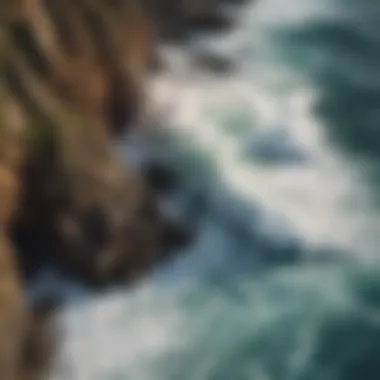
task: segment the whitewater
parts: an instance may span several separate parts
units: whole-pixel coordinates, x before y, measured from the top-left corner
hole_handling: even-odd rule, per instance
[[[376,58],[364,60],[360,49],[350,51],[348,44],[337,47],[339,30],[344,29],[351,39],[357,33],[380,51],[380,43],[375,35],[380,6],[370,2],[295,0],[264,0],[247,5],[238,11],[239,26],[226,35],[199,35],[188,48],[161,47],[169,67],[150,81],[152,101],[161,113],[160,126],[147,136],[130,137],[120,145],[129,165],[135,159],[137,165],[149,158],[168,166],[180,175],[181,185],[162,201],[168,211],[194,226],[199,231],[193,246],[177,254],[172,262],[160,266],[132,288],[113,289],[102,295],[94,295],[49,273],[31,290],[32,295],[55,281],[68,301],[59,315],[61,342],[51,380],[333,380],[380,379],[380,327],[380,272],[377,268],[380,229],[376,187],[367,177],[377,169],[376,160],[349,152],[336,137],[339,122],[348,115],[337,135],[345,136],[353,124],[349,109],[356,109],[362,117],[363,134],[374,133],[374,114],[341,101],[350,90],[359,97],[376,87]],[[212,50],[234,62],[234,70],[228,74],[214,75],[194,64],[191,58],[197,49]],[[322,113],[326,100],[350,108]],[[343,89],[341,94],[331,87],[336,81]]]

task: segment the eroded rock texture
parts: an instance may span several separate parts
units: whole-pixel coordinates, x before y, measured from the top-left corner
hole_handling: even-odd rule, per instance
[[[24,120],[11,93],[7,91],[5,86],[1,86],[1,111],[0,169],[0,378],[6,380],[39,380],[43,378],[43,374],[47,371],[53,342],[50,332],[53,325],[49,322],[51,308],[47,308],[35,310],[29,310],[19,270],[18,259],[10,231],[12,217],[19,209],[20,183],[20,171],[25,159],[24,142]]]
[[[126,170],[112,148],[113,134],[139,114],[139,107],[143,103],[144,79],[153,51],[153,37],[138,4],[132,1],[31,0],[17,3],[9,1],[3,12],[2,26],[5,50],[2,71],[5,86],[18,103],[20,117],[24,119],[22,138],[26,141],[21,148],[26,160],[19,166],[20,190],[17,212],[13,214],[12,237],[21,255],[24,269],[31,273],[44,263],[54,263],[71,274],[94,283],[102,283],[118,278],[132,278],[166,254],[170,244],[168,236],[173,234],[171,225],[158,209],[154,196],[144,181]]]
[[[127,172],[121,161],[112,148],[112,139],[130,122],[138,119],[144,104],[144,81],[154,50],[154,38],[138,2],[132,0],[0,0],[0,380],[42,379],[43,356],[33,344],[34,337],[40,335],[44,319],[34,320],[25,302],[23,288],[25,279],[33,275],[41,265],[53,264],[66,273],[90,284],[102,285],[110,282],[131,280],[139,276],[156,262],[165,258],[173,244],[180,244],[183,240],[182,232],[159,210],[154,194],[142,178]]]

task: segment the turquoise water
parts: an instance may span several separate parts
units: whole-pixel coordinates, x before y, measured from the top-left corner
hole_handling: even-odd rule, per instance
[[[134,289],[116,289],[102,296],[78,295],[79,301],[72,299],[62,314],[64,341],[53,378],[79,380],[375,380],[380,379],[380,270],[377,265],[379,244],[378,178],[380,85],[377,75],[380,52],[380,6],[374,1],[262,0],[241,13],[241,28],[233,35],[208,39],[202,35],[201,42],[235,59],[240,64],[236,72],[223,78],[208,76],[187,64],[186,51],[180,51],[171,71],[156,78],[152,85],[159,101],[169,112],[163,123],[169,129],[150,142],[150,154],[178,171],[183,177],[182,185],[166,200],[169,211],[197,226],[199,233],[196,243],[170,264],[155,269],[150,276]]]

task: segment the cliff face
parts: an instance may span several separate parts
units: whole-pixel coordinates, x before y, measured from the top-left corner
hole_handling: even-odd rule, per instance
[[[154,38],[138,3],[133,0],[58,0],[36,1],[1,0],[0,6],[0,375],[1,380],[39,379],[40,374],[25,370],[24,353],[32,319],[23,296],[23,279],[33,276],[41,265],[52,264],[68,274],[93,285],[101,285],[112,282],[133,280],[158,261],[164,259],[173,244],[181,244],[186,235],[158,210],[155,195],[143,178],[128,172],[112,148],[112,139],[131,121],[138,118],[144,105],[144,79],[154,52]]]
[[[28,318],[26,306],[21,287],[15,252],[9,234],[8,225],[17,206],[19,186],[19,178],[18,173],[22,158],[19,129],[23,121],[16,118],[18,113],[12,101],[5,92],[1,91],[1,111],[2,120],[13,119],[13,130],[5,129],[4,125],[1,125],[0,156],[0,377],[7,380],[17,379],[17,371],[19,367],[20,353],[23,340],[26,333]]]
[[[133,278],[144,269],[163,257],[170,245],[169,237],[175,235],[174,227],[158,210],[154,195],[143,179],[127,172],[112,148],[112,138],[129,122],[138,117],[143,104],[144,80],[154,51],[153,36],[138,4],[133,1],[104,1],[50,0],[45,2],[30,1],[9,3],[3,14],[7,16],[1,24],[3,34],[2,85],[15,99],[18,106],[17,117],[24,120],[18,148],[25,159],[13,172],[14,181],[18,182],[20,190],[9,226],[12,240],[18,249],[24,270],[30,275],[43,263],[54,263],[71,274],[94,283],[102,283],[117,279]],[[14,120],[2,123],[5,129],[13,128]]]
[[[17,254],[11,232],[12,217],[20,210],[21,176],[21,169],[27,159],[25,147],[25,129],[26,121],[12,94],[1,81],[0,110],[1,119],[0,142],[0,378],[6,380],[40,380],[51,358],[53,341],[50,332],[53,325],[49,323],[50,308],[29,310],[24,293]]]

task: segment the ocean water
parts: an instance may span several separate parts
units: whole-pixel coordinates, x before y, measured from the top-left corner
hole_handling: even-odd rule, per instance
[[[172,262],[155,268],[149,276],[131,289],[113,289],[101,296],[62,287],[69,300],[60,314],[62,342],[51,380],[358,380],[380,379],[380,270],[377,264],[380,233],[378,197],[380,81],[377,77],[380,57],[380,4],[367,0],[261,0],[238,11],[239,25],[230,35],[197,35],[189,48],[176,49],[162,47],[170,68],[151,80],[151,95],[161,114],[160,126],[148,136],[138,136],[120,145],[128,162],[138,165],[146,159],[153,159],[171,167],[182,177],[181,184],[163,203],[169,212],[193,225],[199,231],[196,241]],[[219,76],[203,71],[191,61],[193,49],[210,49],[232,60],[236,66],[233,72]]]

